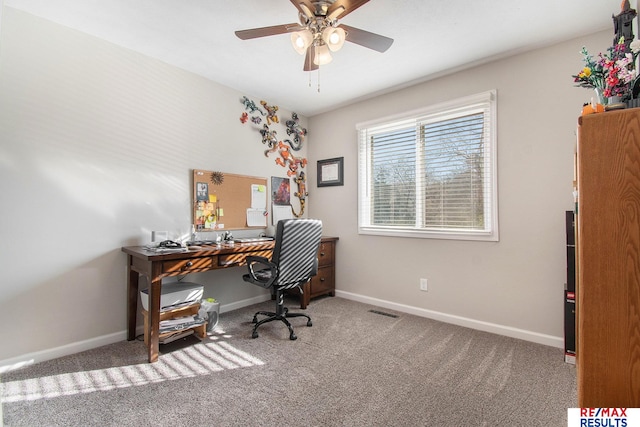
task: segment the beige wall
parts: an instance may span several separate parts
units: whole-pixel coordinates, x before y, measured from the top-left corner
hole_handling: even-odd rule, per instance
[[[609,31],[491,63],[354,104],[310,119],[314,144],[309,147],[311,159],[345,156],[345,186],[315,188],[315,176],[311,184],[310,206],[312,215],[323,219],[327,232],[340,237],[337,252],[337,284],[341,295],[448,321],[558,346],[563,346],[563,290],[566,279],[564,211],[572,209],[573,156],[575,143],[575,130],[582,103],[590,99],[591,93],[586,89],[573,87],[571,78],[582,66],[579,52],[584,43],[593,52],[606,49],[611,39]],[[500,242],[471,242],[357,235],[357,151],[355,127],[358,123],[485,91],[497,88],[498,110],[498,175]],[[420,277],[429,279],[429,292],[421,292],[418,285]]]

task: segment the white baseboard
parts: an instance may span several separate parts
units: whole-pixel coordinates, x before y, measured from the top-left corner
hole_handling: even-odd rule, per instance
[[[0,360],[0,374],[26,366],[45,361],[77,353],[110,344],[128,339],[126,330],[123,331],[97,337],[53,348],[35,352],[20,356],[3,360]],[[220,306],[220,313],[227,312],[269,300],[271,298],[270,294],[266,294]],[[143,328],[140,324],[135,332],[138,334],[143,334]]]
[[[391,302],[348,292],[336,290],[336,295],[343,298],[419,316],[474,329],[497,334],[559,348],[564,348],[564,339],[562,338],[506,326],[439,312]],[[127,331],[122,331],[89,339],[4,360],[0,360],[0,374],[9,371],[33,364],[77,353],[121,341],[127,338]],[[221,306],[220,312],[223,313],[269,300],[271,294],[265,294]],[[137,334],[143,333],[141,325],[137,330]]]
[[[80,352],[121,341],[127,339],[127,333],[125,331],[115,333],[106,335],[53,348],[35,352],[20,356],[0,361],[0,374],[6,372],[26,366]]]
[[[230,311],[238,309],[251,305],[263,302],[271,299],[271,293],[265,293],[264,295],[260,295],[247,299],[228,304],[222,306],[221,304],[220,313],[224,313]]]
[[[397,311],[461,326],[510,337],[559,348],[564,348],[564,338],[539,333],[511,327],[458,316],[396,303],[343,291],[336,290],[336,296]]]

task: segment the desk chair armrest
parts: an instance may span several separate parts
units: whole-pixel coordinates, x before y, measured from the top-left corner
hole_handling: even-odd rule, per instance
[[[278,267],[266,257],[250,255],[246,257],[246,263],[249,271],[248,275],[243,276],[244,279],[256,285],[266,288],[270,287],[277,277]]]

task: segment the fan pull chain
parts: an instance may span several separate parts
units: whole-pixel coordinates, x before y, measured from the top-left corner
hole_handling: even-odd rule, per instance
[[[317,92],[320,93],[320,67],[318,67],[317,82]]]

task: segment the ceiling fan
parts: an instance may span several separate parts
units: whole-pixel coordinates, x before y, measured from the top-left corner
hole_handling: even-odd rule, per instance
[[[393,39],[363,30],[342,24],[337,21],[369,1],[370,0],[289,0],[298,9],[300,24],[295,23],[235,31],[236,36],[243,40],[287,33],[291,33],[291,40],[294,48],[299,54],[305,54],[304,71],[312,71],[318,69],[320,65],[328,64],[332,59],[330,52],[336,52],[341,48],[345,40],[383,53],[393,44]]]

